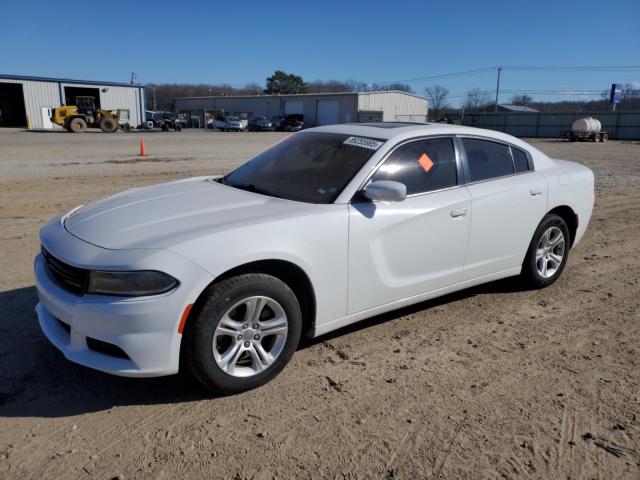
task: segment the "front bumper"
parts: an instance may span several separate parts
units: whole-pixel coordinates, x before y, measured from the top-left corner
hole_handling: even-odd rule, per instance
[[[188,305],[194,303],[200,293],[212,279],[210,275],[187,260],[169,251],[160,251],[153,255],[158,270],[166,271],[180,280],[180,285],[171,291],[160,295],[144,297],[123,297],[89,294],[77,296],[62,288],[51,275],[41,254],[35,258],[35,281],[39,299],[36,311],[40,327],[47,338],[71,361],[102,371],[120,376],[145,377],[168,375],[178,373],[179,365],[181,334],[177,331],[182,314]],[[88,256],[98,260],[97,265],[101,268],[108,267],[108,257],[112,255],[119,258],[118,267],[122,264],[124,251],[103,249],[80,240],[65,231],[56,230],[53,236],[46,234],[51,224],[41,232],[42,242],[49,252],[67,262],[81,268],[87,267],[81,260]],[[125,355],[114,355],[95,348],[96,340],[116,347]],[[74,254],[75,258],[69,258],[70,245],[77,247]],[[63,248],[59,248],[61,237],[67,237]],[[130,251],[129,255],[136,256],[137,251]]]

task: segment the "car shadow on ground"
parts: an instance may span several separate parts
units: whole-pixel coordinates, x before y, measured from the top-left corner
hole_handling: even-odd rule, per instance
[[[168,404],[216,398],[186,376],[178,375],[159,378],[137,379],[117,377],[80,366],[68,361],[41,333],[34,310],[37,300],[35,286],[0,292],[0,417],[39,417],[48,418],[63,417],[110,409],[115,406]],[[406,315],[480,294],[519,291],[517,284],[511,278],[442,297],[364,320],[315,339],[306,339],[301,342],[300,349],[310,348],[320,343],[399,318]]]

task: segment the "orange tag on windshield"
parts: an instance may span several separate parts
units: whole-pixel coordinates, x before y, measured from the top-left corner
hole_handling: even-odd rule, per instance
[[[434,163],[429,157],[426,153],[423,153],[419,159],[418,162],[424,171],[428,173],[432,167],[433,167]]]

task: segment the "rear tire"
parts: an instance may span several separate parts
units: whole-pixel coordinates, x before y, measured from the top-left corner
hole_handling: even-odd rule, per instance
[[[108,133],[112,133],[116,131],[118,127],[118,125],[114,119],[109,117],[105,117],[101,119],[99,123],[99,127],[103,132]]]
[[[302,329],[302,318],[299,303],[293,291],[283,282],[275,277],[263,274],[246,274],[224,280],[209,287],[205,294],[206,300],[194,318],[189,320],[182,342],[183,356],[183,365],[204,387],[221,394],[233,394],[261,386],[277,376],[290,360],[298,345]],[[258,314],[252,314],[252,304]]]
[[[76,117],[71,120],[68,125],[68,130],[72,133],[82,133],[86,131],[87,125],[85,121],[81,118],[80,117]]]
[[[571,239],[567,224],[560,216],[553,214],[547,214],[542,220],[535,231],[523,263],[521,277],[526,286],[536,289],[545,287],[555,282],[561,274],[566,264],[569,254]]]

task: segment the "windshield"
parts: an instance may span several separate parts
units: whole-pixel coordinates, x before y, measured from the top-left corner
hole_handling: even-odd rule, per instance
[[[232,116],[228,116],[227,119],[227,121],[238,121],[239,119],[238,117]]]
[[[372,139],[359,139],[365,142],[344,142],[356,138],[348,135],[331,133],[306,132],[291,136],[263,152],[222,179],[221,182],[234,187],[287,199],[311,203],[332,203],[353,177],[373,155],[383,142]],[[362,146],[362,144],[374,145],[375,148]]]

